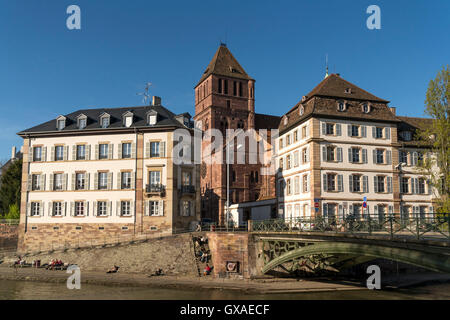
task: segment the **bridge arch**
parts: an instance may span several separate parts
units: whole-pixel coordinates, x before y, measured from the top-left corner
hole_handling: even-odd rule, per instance
[[[446,254],[434,253],[418,250],[413,250],[409,248],[399,248],[380,245],[372,245],[344,242],[328,242],[324,243],[316,243],[292,250],[279,256],[265,264],[262,269],[263,274],[282,264],[303,256],[307,256],[319,254],[346,254],[358,256],[364,256],[376,258],[383,258],[417,266],[426,269],[437,272],[450,273],[450,252]]]

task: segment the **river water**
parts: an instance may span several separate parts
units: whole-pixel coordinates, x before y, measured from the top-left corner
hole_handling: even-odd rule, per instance
[[[445,299],[450,300],[450,284],[432,285],[410,289],[392,290],[366,290],[323,292],[279,294],[249,294],[227,290],[188,290],[122,286],[107,286],[87,284],[82,284],[80,290],[68,290],[65,283],[51,283],[28,281],[22,281],[0,280],[0,300],[25,300],[32,299],[71,300],[75,299],[96,300],[204,300],[212,299],[233,300],[253,299],[258,300],[272,299],[295,300],[326,299],[428,299]]]

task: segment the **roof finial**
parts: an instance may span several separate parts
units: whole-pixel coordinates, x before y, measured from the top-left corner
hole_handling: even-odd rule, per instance
[[[144,105],[150,105],[150,97],[149,90],[152,83],[148,82],[146,85],[143,93],[137,93],[137,95],[139,95],[143,96],[143,101]]]
[[[329,76],[328,71],[328,54],[326,54],[326,74],[324,78],[327,78]]]

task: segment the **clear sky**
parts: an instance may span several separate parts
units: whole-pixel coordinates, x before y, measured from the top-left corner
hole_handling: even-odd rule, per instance
[[[426,89],[429,82],[450,59],[450,0],[383,1],[367,0],[314,1],[186,0],[181,1],[117,0],[0,0],[0,160],[8,159],[12,145],[20,146],[22,142],[16,132],[81,108],[135,106],[143,103],[136,93],[142,92],[146,82],[152,82],[151,94],[161,96],[164,105],[175,113],[194,112],[194,88],[221,41],[225,42],[249,75],[256,79],[256,112],[282,115],[323,79],[325,71],[325,54],[329,56],[330,72],[340,73],[343,78],[382,98],[389,100],[401,115],[422,116]],[[67,6],[75,4],[81,8],[81,30],[68,30],[66,26]],[[366,26],[367,6],[377,4],[381,10],[381,30],[369,30]]]

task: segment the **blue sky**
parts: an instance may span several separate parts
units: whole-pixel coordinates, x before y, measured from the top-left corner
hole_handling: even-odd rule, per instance
[[[137,95],[148,81],[154,83],[150,94],[161,96],[166,107],[177,113],[186,112],[194,113],[194,88],[221,41],[225,42],[246,71],[256,80],[256,112],[281,115],[287,111],[305,94],[324,78],[325,53],[329,56],[330,72],[340,73],[342,77],[378,96],[391,101],[390,105],[397,107],[399,115],[422,116],[426,89],[429,81],[449,60],[450,0],[383,1],[366,0],[314,1],[236,1],[194,0],[190,1],[106,0],[42,0],[36,1],[0,0],[0,159],[4,160],[10,156],[11,145],[20,146],[22,142],[16,132],[80,108],[132,106],[143,104]],[[66,25],[66,7],[76,3],[81,9],[81,30],[67,30]],[[376,3],[381,9],[381,30],[369,30],[366,26],[366,7]]]

